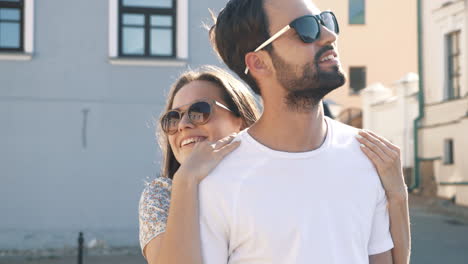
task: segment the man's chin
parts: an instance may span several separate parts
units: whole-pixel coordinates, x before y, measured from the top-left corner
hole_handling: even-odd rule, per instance
[[[339,68],[338,67],[328,72],[322,71],[320,72],[318,78],[320,86],[331,87],[337,88],[343,85],[346,81],[346,76],[343,71]]]

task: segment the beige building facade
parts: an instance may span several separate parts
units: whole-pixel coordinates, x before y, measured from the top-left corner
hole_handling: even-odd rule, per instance
[[[468,206],[468,64],[467,60],[468,46],[468,0],[449,1],[445,0],[423,0],[422,10],[423,18],[423,66],[424,98],[425,102],[424,114],[419,131],[420,142],[419,153],[422,162],[430,164],[421,172],[432,174],[437,188],[437,194],[442,197],[455,200],[459,204]],[[422,185],[427,184],[428,179],[423,177]]]
[[[332,110],[339,119],[347,123],[348,117],[358,116],[362,109],[362,99],[359,90],[373,83],[380,82],[387,87],[409,72],[417,72],[417,0],[409,0],[375,1],[365,0],[313,0],[321,10],[331,10],[336,14],[340,26],[339,45],[339,51],[340,59],[348,76],[348,81],[345,86],[331,93],[327,98],[332,104]]]

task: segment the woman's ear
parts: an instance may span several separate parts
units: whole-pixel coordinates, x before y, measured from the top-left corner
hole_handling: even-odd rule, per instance
[[[246,127],[247,129],[247,127],[243,119],[239,117],[236,117],[237,121],[236,119],[237,124],[235,125],[239,128],[239,132],[245,129]]]

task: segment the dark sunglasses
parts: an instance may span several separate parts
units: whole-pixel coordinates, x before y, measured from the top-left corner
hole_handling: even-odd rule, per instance
[[[180,121],[186,113],[190,122],[195,125],[202,125],[207,123],[215,110],[214,106],[218,106],[228,111],[232,112],[228,107],[220,103],[215,100],[206,99],[202,99],[193,103],[191,103],[187,110],[183,111],[176,109],[171,110],[162,116],[160,123],[162,129],[166,134],[171,135],[175,134],[178,130],[179,123]]]
[[[334,33],[339,34],[339,26],[336,17],[333,12],[329,11],[325,11],[317,15],[308,15],[302,16],[294,20],[263,43],[253,52],[257,52],[267,46],[286,32],[293,27],[299,36],[304,43],[311,43],[318,39],[319,39],[322,25]],[[249,70],[246,66],[245,73],[247,75]]]

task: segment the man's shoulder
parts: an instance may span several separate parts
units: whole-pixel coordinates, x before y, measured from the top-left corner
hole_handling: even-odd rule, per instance
[[[225,157],[217,166],[203,181],[205,184],[214,185],[218,188],[224,188],[229,189],[233,188],[242,181],[246,174],[247,174],[256,166],[253,166],[263,159],[259,152],[249,143],[249,139],[246,131],[242,131],[233,141],[242,141],[239,147]]]
[[[367,172],[362,174],[374,177],[378,179],[377,173],[371,161],[365,154],[361,149],[360,144],[356,137],[358,135],[359,129],[340,122],[335,120],[331,120],[332,121],[333,139],[333,148],[336,154],[342,156],[342,166],[348,165],[348,168],[352,168],[355,169],[360,168],[359,172]]]
[[[329,121],[333,128],[333,130],[337,136],[352,136],[357,134],[359,130],[359,129],[344,123],[340,122],[340,121],[329,118],[327,118],[327,121]]]
[[[343,145],[343,144],[347,145],[354,146],[354,147],[359,146],[358,142],[356,138],[357,133],[358,135],[359,129],[343,123],[339,121],[331,119],[328,118],[329,124],[330,124],[332,128],[333,142],[335,144]]]

